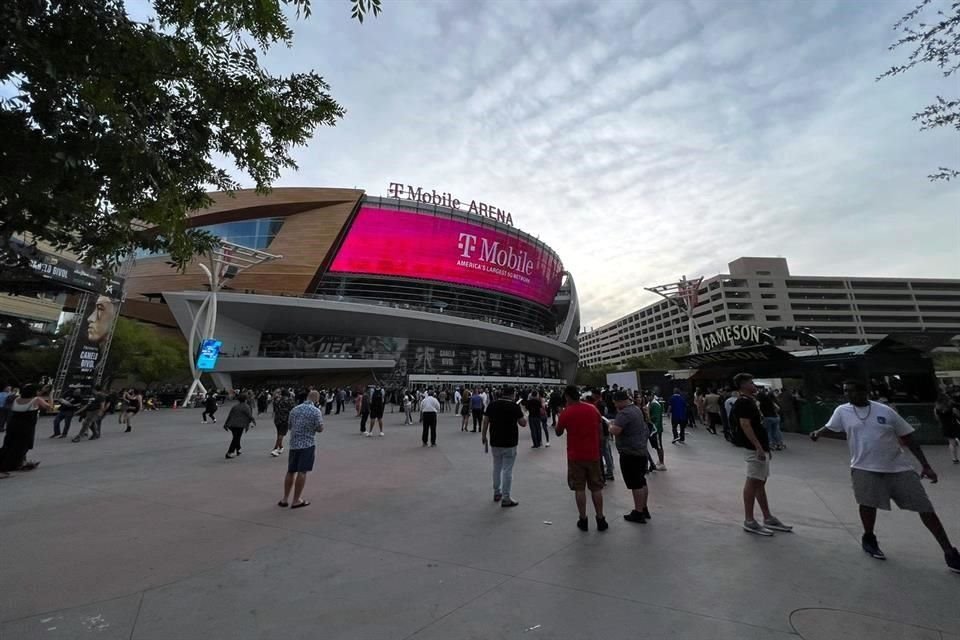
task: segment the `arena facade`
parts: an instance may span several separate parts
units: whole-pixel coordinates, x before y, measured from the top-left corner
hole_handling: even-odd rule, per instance
[[[374,382],[396,386],[415,384],[561,384],[574,379],[578,358],[579,308],[574,281],[553,249],[507,222],[443,200],[441,204],[402,197],[371,197],[358,189],[278,188],[266,195],[250,191],[213,195],[214,205],[190,216],[190,227],[203,228],[226,240],[283,257],[254,267],[229,280],[218,295],[216,336],[224,345],[213,375],[216,386],[295,381],[346,384]],[[187,334],[209,287],[196,262],[178,272],[163,255],[139,256],[128,276],[124,315]]]

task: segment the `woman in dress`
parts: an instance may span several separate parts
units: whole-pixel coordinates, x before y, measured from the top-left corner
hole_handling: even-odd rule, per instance
[[[52,411],[53,407],[49,400],[50,386],[46,386],[38,393],[35,385],[25,385],[10,406],[3,446],[0,450],[0,478],[9,477],[11,471],[28,471],[38,467],[39,461],[27,461],[26,457],[29,450],[33,449],[37,421],[40,409]]]

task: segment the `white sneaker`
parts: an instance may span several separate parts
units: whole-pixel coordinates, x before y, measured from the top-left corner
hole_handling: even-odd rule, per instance
[[[380,431],[379,434],[380,437],[384,437],[384,432]]]
[[[657,470],[659,471],[663,471],[667,470],[666,466],[664,464],[660,463],[656,465]]]
[[[545,445],[545,446],[549,448],[550,446],[550,442],[546,442]]]
[[[365,436],[368,437],[368,438],[372,436],[372,432],[368,431],[369,432],[366,432]]]
[[[745,531],[762,536],[773,536],[774,532],[767,528],[761,525],[755,520],[748,520],[743,522],[742,526]]]
[[[202,424],[207,424],[207,422],[208,421],[204,420],[203,419]]]
[[[277,449],[275,449],[270,452],[270,453],[271,456],[275,457],[279,457],[280,453],[281,452]]]
[[[281,446],[278,450],[278,453],[283,454],[285,450],[284,447]]]
[[[775,531],[786,532],[792,532],[793,528],[792,526],[786,525],[774,516],[772,516],[764,520],[763,526],[768,529]]]

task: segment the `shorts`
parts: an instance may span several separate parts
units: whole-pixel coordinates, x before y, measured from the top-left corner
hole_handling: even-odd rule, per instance
[[[568,485],[571,490],[578,491],[582,491],[586,488],[589,488],[591,492],[601,490],[604,486],[604,482],[602,477],[600,461],[578,461],[568,460]]]
[[[858,505],[889,511],[891,498],[900,509],[922,513],[929,513],[935,511],[918,474],[912,470],[895,473],[884,473],[855,469],[851,469],[851,474],[854,493]]]
[[[659,451],[663,449],[662,438],[662,432],[652,432],[649,437],[649,441],[651,445],[655,451]]]
[[[288,431],[288,423],[275,423],[276,432],[278,436],[282,437],[287,435]]]
[[[378,419],[382,420],[384,413],[384,406],[378,406],[376,407],[371,407],[370,412],[370,418],[376,420],[374,419]]]
[[[646,455],[626,455],[621,453],[619,457],[621,474],[626,487],[631,490],[637,490],[647,487],[645,477],[648,467],[648,460]]]
[[[313,470],[315,458],[315,446],[303,449],[290,449],[288,456],[288,473],[305,473]]]
[[[770,471],[770,454],[766,452],[766,458],[760,461],[755,450],[748,450],[746,457],[747,469],[746,478],[764,481],[768,479]]]
[[[710,427],[722,426],[722,419],[720,414],[711,412],[707,414],[708,416],[708,423]]]

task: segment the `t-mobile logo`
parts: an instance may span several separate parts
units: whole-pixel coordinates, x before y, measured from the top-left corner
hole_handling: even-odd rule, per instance
[[[460,233],[457,247],[462,251],[461,256],[465,258],[469,258],[477,245],[477,236],[466,233]]]

